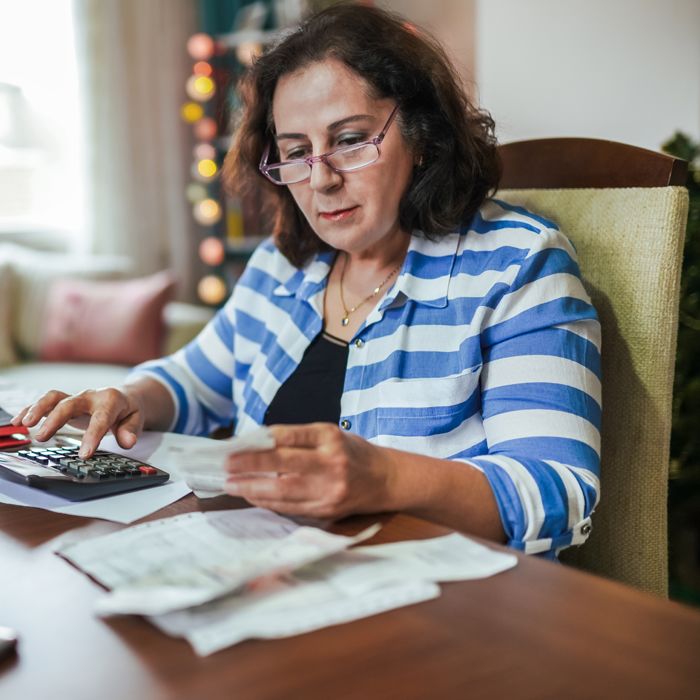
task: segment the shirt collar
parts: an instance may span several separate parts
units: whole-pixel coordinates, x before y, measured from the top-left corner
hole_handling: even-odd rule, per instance
[[[408,300],[431,307],[440,308],[447,306],[449,285],[461,237],[461,232],[449,234],[435,241],[431,241],[420,231],[415,231],[411,237],[408,250],[397,280],[380,307],[381,311],[392,305],[399,305]]]
[[[436,241],[431,241],[420,231],[413,231],[406,256],[396,281],[381,305],[380,311],[391,305],[399,305],[409,299],[427,306],[443,308],[447,305],[450,279],[463,231],[446,235]],[[324,251],[315,255],[303,268],[299,269],[273,291],[276,296],[294,296],[303,300],[308,300],[324,288],[335,256],[335,251]]]
[[[327,280],[335,255],[335,251],[323,251],[315,255],[303,268],[299,269],[284,282],[277,286],[273,293],[277,296],[294,296],[303,300],[308,300],[326,285]]]

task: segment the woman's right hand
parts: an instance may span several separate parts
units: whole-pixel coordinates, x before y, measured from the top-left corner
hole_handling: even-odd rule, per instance
[[[145,419],[143,403],[136,392],[130,392],[128,387],[108,387],[96,390],[87,390],[72,396],[60,391],[54,390],[48,392],[32,404],[22,409],[12,420],[13,425],[35,426],[45,416],[45,420],[38,433],[33,437],[42,442],[49,439],[66,423],[85,430],[78,456],[84,459],[92,456],[104,436],[111,430],[120,446],[127,449],[133,446],[143,428]]]

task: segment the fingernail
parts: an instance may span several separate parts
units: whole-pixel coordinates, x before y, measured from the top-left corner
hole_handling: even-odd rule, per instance
[[[26,425],[27,424],[33,420],[33,414],[29,411],[24,417],[22,421],[22,423]]]
[[[227,481],[225,484],[225,491],[232,495],[239,495],[240,491],[239,484],[234,481]]]
[[[78,455],[81,459],[85,459],[88,457],[89,453],[89,449],[85,447],[81,447],[78,453]]]
[[[35,436],[36,440],[42,441],[45,439],[46,435],[44,430],[43,428],[37,432]]]

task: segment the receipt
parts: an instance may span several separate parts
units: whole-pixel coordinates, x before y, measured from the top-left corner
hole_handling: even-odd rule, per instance
[[[369,591],[361,595],[351,596],[334,586],[332,582],[307,575],[303,580],[292,574],[268,582],[264,588],[229,596],[200,607],[149,618],[154,625],[171,636],[184,637],[201,657],[248,639],[255,638],[263,639],[287,637],[359,619],[401,607],[437,598],[441,594],[438,584],[425,581],[410,581],[391,585]]]
[[[311,570],[318,576],[332,581],[335,586],[350,595],[359,595],[378,587],[393,583],[414,580],[441,582],[469,580],[489,577],[517,566],[517,557],[512,554],[493,550],[458,533],[424,540],[407,541],[355,548],[309,566],[304,571]]]
[[[188,449],[183,446],[172,446],[168,448],[168,455],[173,465],[184,478],[187,484],[200,499],[218,496],[224,493],[223,487],[228,476],[225,467],[228,455],[245,451],[274,449],[275,441],[268,427],[264,426],[244,435],[214,443],[210,442],[195,449]],[[258,473],[255,475],[276,478],[277,473]]]
[[[278,575],[339,552],[374,535],[380,527],[374,526],[353,537],[335,535],[316,528],[302,526],[266,510],[256,509],[191,513],[146,523],[82,542],[60,547],[57,552],[113,591],[97,601],[97,612],[101,614],[137,614],[156,615],[206,603],[238,589],[247,583],[264,576]]]
[[[513,555],[492,550],[460,534],[453,534],[432,539],[353,548],[297,569],[292,572],[247,588],[202,606],[148,618],[152,623],[167,634],[185,638],[199,655],[204,656],[247,639],[286,637],[354,620],[438,597],[440,590],[438,582],[473,579],[494,575],[516,565],[518,559]]]

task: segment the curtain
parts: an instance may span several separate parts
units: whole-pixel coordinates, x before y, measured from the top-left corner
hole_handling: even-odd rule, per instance
[[[191,129],[180,119],[180,106],[185,101],[184,84],[191,71],[191,62],[186,51],[186,39],[197,30],[196,2],[187,0],[73,0],[77,51],[86,138],[84,171],[86,183],[86,225],[85,246],[88,252],[126,255],[132,259],[135,273],[144,274],[168,267],[179,276],[179,298],[193,298],[196,259],[196,238],[184,192],[189,178],[192,142]]]

